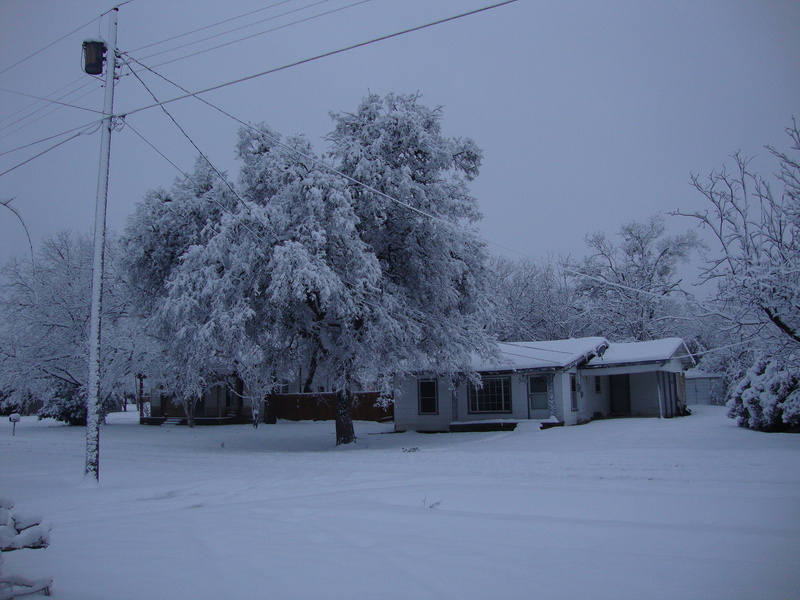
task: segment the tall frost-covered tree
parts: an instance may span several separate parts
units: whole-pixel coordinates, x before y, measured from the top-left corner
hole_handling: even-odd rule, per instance
[[[177,179],[171,190],[156,190],[148,193],[131,216],[125,235],[124,266],[134,302],[148,332],[161,347],[161,360],[151,365],[150,378],[158,381],[173,394],[174,402],[183,407],[190,425],[194,423],[194,409],[203,392],[231,367],[216,350],[218,344],[209,325],[208,306],[196,302],[189,296],[179,296],[172,290],[181,264],[195,248],[204,246],[212,238],[221,219],[234,205],[232,192],[205,159],[199,157],[192,173]],[[172,318],[178,304],[183,308],[183,318],[179,320]]]
[[[692,175],[692,184],[707,200],[708,210],[679,214],[692,217],[713,233],[719,249],[710,258],[703,277],[718,284],[713,310],[716,316],[747,342],[749,369],[739,360],[732,363],[731,373],[741,380],[731,387],[729,397],[729,416],[736,418],[741,425],[764,430],[776,430],[800,425],[800,393],[797,388],[800,377],[800,131],[794,120],[786,130],[790,140],[790,149],[787,153],[768,146],[769,154],[778,162],[778,170],[774,177],[762,176],[751,167],[751,160],[738,153],[733,154],[734,167],[715,170],[706,177]]]
[[[691,253],[703,247],[694,231],[667,236],[663,217],[654,216],[643,222],[632,222],[622,225],[619,232],[620,241],[616,243],[600,232],[587,236],[586,241],[591,253],[583,262],[570,264],[570,269],[574,273],[577,290],[583,297],[584,309],[592,314],[597,334],[609,336],[617,341],[644,341],[677,334],[678,324],[685,312],[678,300],[686,296],[680,285],[678,266],[689,261]]]
[[[44,403],[38,414],[77,425],[86,423],[86,375],[88,371],[89,299],[86,292],[91,283],[92,243],[89,237],[62,232],[44,240],[35,261],[12,261],[3,268],[5,283],[0,294],[0,388],[9,391],[5,404],[22,407],[38,400]],[[103,315],[104,333],[101,349],[102,411],[113,405],[112,396],[133,387],[133,377],[147,353],[147,342],[135,317],[131,314],[127,292],[118,268],[119,242],[114,236],[108,236]]]
[[[485,251],[478,235],[468,227],[481,218],[476,201],[469,193],[467,183],[478,175],[482,153],[471,139],[445,137],[441,130],[442,109],[423,106],[418,95],[367,96],[355,112],[333,114],[335,128],[329,137],[331,158],[348,178],[359,237],[369,246],[380,266],[380,293],[392,301],[391,316],[402,329],[389,332],[386,370],[396,372],[413,369],[452,373],[463,368],[472,352],[491,353],[493,344],[483,326],[486,322]]]
[[[591,316],[583,309],[581,299],[571,276],[557,263],[537,264],[530,259],[512,260],[502,257],[495,257],[491,262],[491,278],[495,308],[491,328],[501,341],[557,340],[584,336],[591,327]]]
[[[440,128],[441,111],[424,108],[416,96],[388,96],[384,99],[370,95],[355,114],[336,114],[329,155],[319,159],[303,136],[283,140],[264,125],[242,129],[237,150],[242,164],[237,192],[220,211],[194,193],[187,201],[193,208],[175,219],[193,222],[186,240],[172,246],[166,256],[156,248],[171,236],[152,235],[149,213],[176,212],[154,198],[144,203],[128,231],[134,270],[143,269],[158,317],[173,333],[199,343],[172,345],[173,350],[202,348],[207,359],[218,358],[238,371],[256,399],[280,378],[296,373],[301,366],[327,381],[337,395],[336,444],[351,443],[355,438],[350,412],[356,391],[377,384],[386,390],[393,375],[414,370],[451,372],[464,368],[472,352],[491,353],[491,340],[484,330],[484,250],[475,232],[464,227],[479,218],[475,200],[468,194],[467,181],[477,174],[481,154],[472,142],[443,137]],[[164,256],[163,268],[152,268],[149,255]]]

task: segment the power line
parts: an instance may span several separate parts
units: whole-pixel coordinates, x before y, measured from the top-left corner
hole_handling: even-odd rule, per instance
[[[372,1],[373,0],[360,0],[348,5],[301,19],[260,32],[208,48],[194,52],[184,56],[164,61],[154,66],[158,67],[169,64],[221,48],[262,35],[270,33],[325,16],[362,4]],[[329,0],[321,0],[318,4]]]
[[[77,130],[87,128],[102,122],[102,119],[91,122],[70,129],[29,143],[7,151],[0,152],[0,155],[6,155],[37,144],[62,136]]]
[[[208,29],[260,12],[294,1],[295,0],[282,0],[282,1],[233,17],[187,32],[170,37],[157,42],[151,43],[129,51],[130,52],[135,52],[155,46]]]
[[[160,106],[163,111],[181,132],[184,136],[200,154],[201,156],[226,186],[240,202],[242,207],[250,213],[250,208],[242,197],[238,193],[235,189],[215,166],[172,115],[167,110],[164,106]],[[228,209],[221,203],[212,197],[210,199],[224,211],[229,213],[240,225],[258,239],[260,236],[238,218],[238,216]],[[132,71],[136,78],[156,101],[158,101],[155,95],[139,76]],[[167,160],[172,164],[172,161]]]
[[[188,93],[189,96],[193,96],[197,99],[244,126],[260,134],[265,136],[278,145],[295,153],[299,156],[329,171],[346,179],[352,183],[356,184],[384,198],[403,206],[408,209],[421,215],[434,219],[451,226],[451,222],[431,214],[386,194],[385,193],[342,172],[314,157],[306,154],[257,128],[227,112],[195,94]],[[185,88],[173,82],[149,68],[145,67],[146,68],[166,81],[185,91]],[[145,66],[135,59],[131,59],[138,64]]]
[[[321,54],[285,65],[194,92],[187,93],[181,96],[128,111],[121,116],[126,116],[166,104],[220,89],[304,64],[359,48],[414,32],[497,8],[506,5],[517,2],[519,0],[506,0],[499,3],[456,15],[387,35]]]
[[[372,192],[381,197],[416,213],[444,224],[449,227],[459,227],[450,221],[432,214],[391,196],[363,182],[336,169],[332,166],[312,156],[307,155],[276,138],[267,134],[197,95],[199,93],[190,93],[186,89],[130,56],[133,61],[154,74],[187,93],[184,97],[192,96],[205,104],[244,126],[269,138],[275,143],[295,153],[299,156],[347,180]],[[650,295],[660,299],[663,295],[645,290],[635,288],[584,273],[570,268],[565,265],[560,265],[563,270],[573,275],[586,279],[593,280],[608,286],[640,294]],[[529,259],[544,263],[544,261],[530,256],[479,236],[481,240],[487,244],[496,246]]]
[[[2,74],[46,50],[70,36],[100,19],[104,15],[100,15],[91,19],[91,20],[47,45],[13,64],[1,70],[0,69],[0,74]]]
[[[45,154],[71,140],[83,135],[90,133],[94,133],[94,131],[90,132],[87,130],[81,131],[66,139],[61,141],[54,145],[31,157],[9,169],[0,173],[0,177],[1,177],[28,163]]]
[[[161,109],[180,131],[183,135],[201,155],[201,156],[220,178],[237,198],[244,204],[244,201],[223,175],[219,172],[206,155],[192,139],[185,130],[165,107],[161,105]],[[153,98],[157,103],[158,101],[156,96],[138,75],[138,74],[132,71],[133,74],[136,78]]]
[[[322,4],[329,2],[331,0],[317,0],[311,4],[257,21],[193,41],[176,47],[151,54],[142,58],[144,60],[167,53],[173,52],[186,47],[197,44],[238,31],[291,14]],[[272,30],[258,33],[211,48],[174,60],[181,60],[190,56],[215,49],[220,47],[267,33]]]
[[[62,106],[55,106],[51,110],[28,122],[4,134],[0,135],[0,139],[4,139],[17,133],[39,121],[54,114],[59,111],[65,108]],[[47,105],[30,114],[0,129],[1,132],[19,122],[29,118],[41,110],[48,108]],[[97,91],[100,87],[93,87],[93,88],[76,97],[75,100],[82,98]]]
[[[66,88],[67,88],[79,82],[85,82],[75,90],[67,92],[56,99],[61,100],[88,85],[92,82],[90,81],[86,81],[81,77],[66,84],[46,95],[47,98],[50,98]],[[37,101],[31,103],[0,119],[0,123],[4,122],[14,117],[19,114],[24,112],[40,103]],[[31,115],[42,109],[40,108]]]
[[[42,101],[63,106],[87,111],[100,114],[103,114],[103,111],[88,108],[70,104],[51,99],[30,94],[7,89],[5,88],[0,88],[0,92],[4,92],[32,98]]]
[[[188,180],[196,184],[192,177],[184,171],[174,162],[170,159],[153,144],[147,139],[136,129],[130,123],[126,122],[126,127],[130,129],[143,141]]]

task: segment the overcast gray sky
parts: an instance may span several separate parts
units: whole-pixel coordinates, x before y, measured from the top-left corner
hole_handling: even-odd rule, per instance
[[[332,124],[328,112],[354,110],[365,93],[420,92],[427,104],[443,106],[445,133],[474,139],[484,152],[483,171],[472,187],[485,216],[480,230],[486,239],[535,258],[585,252],[584,236],[593,230],[616,232],[620,224],[662,211],[702,209],[702,198],[688,186],[690,172],[707,173],[736,150],[761,157],[755,163],[770,171],[763,145],[786,147],[785,127],[800,114],[800,1],[546,1],[520,0],[516,3],[214,91],[203,97],[242,120],[267,123],[282,134],[306,133],[321,151]],[[233,0],[228,2],[135,0],[119,10],[119,47],[192,92],[401,30],[492,4],[492,0]],[[81,72],[81,41],[107,34],[108,19],[97,20],[17,66],[11,66],[116,5],[100,0],[0,0],[0,72],[0,88],[43,97],[71,83],[54,97],[89,83],[63,101],[101,111],[103,92],[98,82]],[[90,232],[93,220],[100,136],[96,133],[76,138],[0,178],[0,199],[16,198],[13,205],[24,217],[35,243],[62,228]],[[128,116],[128,126],[113,134],[109,199],[108,227],[121,231],[132,208],[148,189],[170,186],[178,172],[135,134],[134,129],[185,171],[191,169],[197,152],[158,108]],[[30,112],[44,106],[30,98],[0,90],[0,172],[9,169],[67,136],[16,151],[18,147],[96,120],[97,113],[51,105],[25,119]],[[236,123],[191,98],[168,105],[168,110],[219,168],[235,172]],[[0,213],[0,260],[28,252],[25,234],[13,214],[3,209]],[[116,86],[115,113],[125,113],[153,102],[137,79],[127,75]],[[279,6],[149,48],[138,48],[274,4]],[[141,76],[161,100],[181,95],[175,88],[145,72]],[[189,58],[161,64],[206,48],[285,25],[280,29]],[[217,33],[270,18],[240,31],[163,54],[155,54]],[[690,227],[690,222],[669,222],[676,229]],[[492,252],[509,254],[493,245]]]

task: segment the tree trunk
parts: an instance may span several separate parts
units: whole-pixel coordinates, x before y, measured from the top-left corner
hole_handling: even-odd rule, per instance
[[[347,444],[354,442],[355,438],[354,428],[351,411],[353,403],[353,395],[349,389],[343,390],[337,392],[336,401],[336,445]]]
[[[187,427],[193,428],[195,423],[194,423],[196,399],[189,399],[184,402],[184,408],[187,418]]]

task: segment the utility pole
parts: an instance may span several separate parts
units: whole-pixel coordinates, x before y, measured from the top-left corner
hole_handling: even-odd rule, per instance
[[[118,6],[110,11],[109,37],[106,51],[104,117],[101,128],[102,136],[96,200],[90,322],[89,357],[89,366],[87,400],[86,451],[85,476],[99,482],[99,423],[100,391],[100,353],[102,296],[104,261],[106,217],[111,137],[113,126],[113,106],[116,59],[117,25]]]

